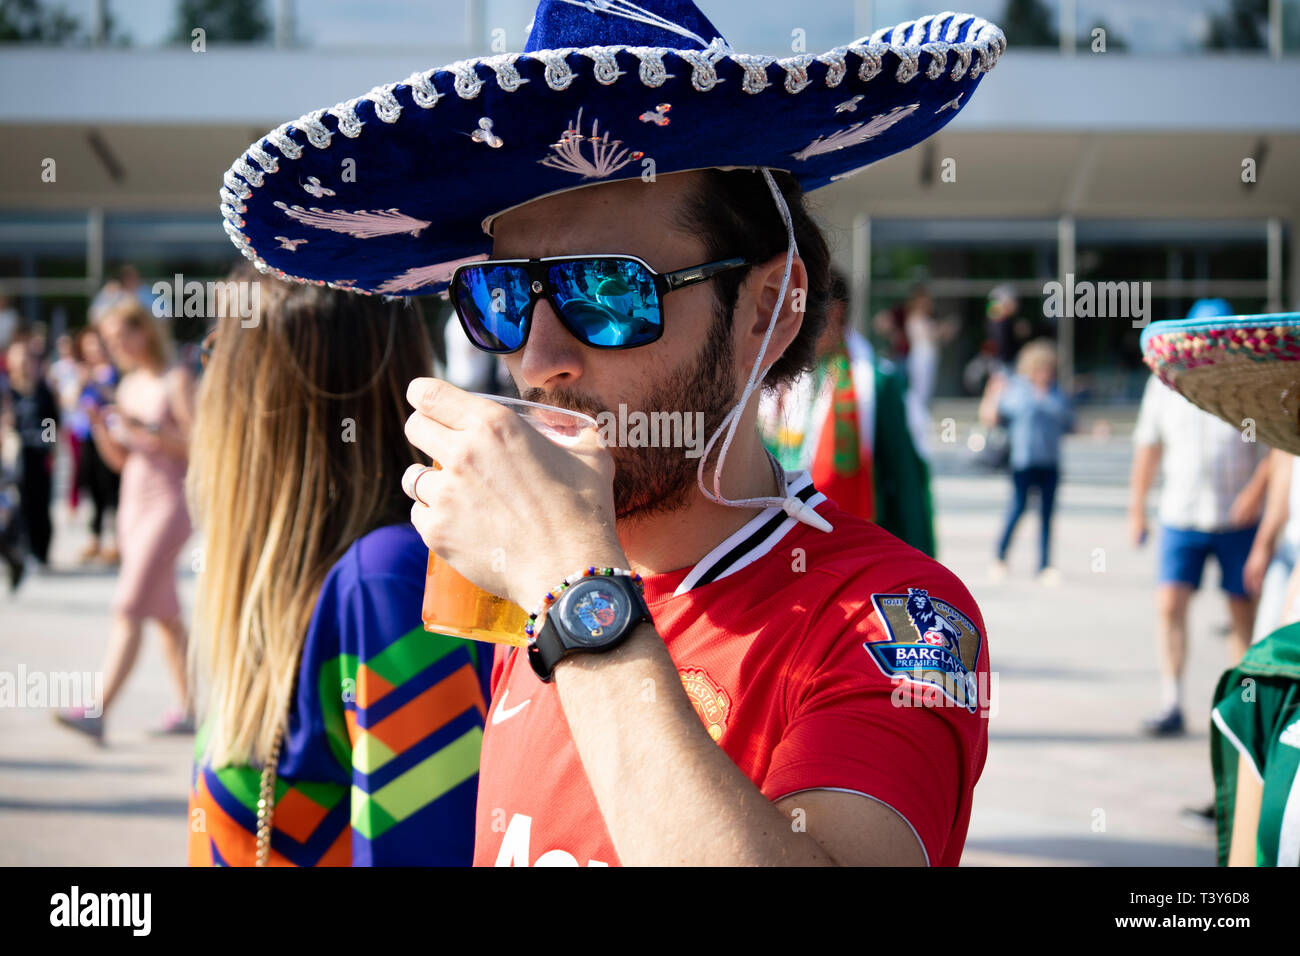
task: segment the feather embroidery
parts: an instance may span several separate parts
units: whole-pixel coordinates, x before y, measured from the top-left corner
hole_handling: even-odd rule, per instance
[[[581,131],[582,110],[579,109],[577,117],[562,134],[559,141],[550,147],[556,153],[539,161],[543,165],[579,174],[586,178],[603,178],[617,171],[633,161],[641,159],[644,154],[639,151],[631,152],[622,146],[621,140],[610,140],[608,131],[602,135],[598,133],[598,120],[593,121],[590,136],[584,137]],[[591,143],[592,160],[583,155],[582,146],[584,141]]]
[[[897,107],[887,113],[873,117],[870,121],[855,124],[824,137],[819,137],[802,150],[792,154],[795,159],[803,161],[815,156],[863,143],[877,136],[902,120],[919,108],[919,102],[905,107]]]
[[[312,227],[351,235],[358,238],[372,238],[405,233],[415,237],[431,224],[427,221],[419,220],[401,213],[398,209],[348,212],[344,211],[327,211],[314,207],[307,209],[295,205],[290,207],[281,201],[277,201],[273,204],[291,218]]]
[[[456,268],[462,265],[487,259],[486,253],[410,269],[385,281],[373,291],[380,293],[395,293],[448,282]]]

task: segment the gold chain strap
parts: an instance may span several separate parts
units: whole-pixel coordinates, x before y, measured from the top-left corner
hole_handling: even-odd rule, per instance
[[[270,854],[277,770],[284,732],[283,722],[277,730],[270,752],[262,770],[257,808],[257,848],[256,867],[267,867]]]

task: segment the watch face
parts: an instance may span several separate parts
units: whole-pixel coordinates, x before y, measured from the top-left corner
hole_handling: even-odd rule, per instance
[[[560,624],[569,637],[578,644],[589,646],[600,646],[621,632],[631,617],[630,603],[622,590],[602,580],[588,579],[573,586],[559,605]]]

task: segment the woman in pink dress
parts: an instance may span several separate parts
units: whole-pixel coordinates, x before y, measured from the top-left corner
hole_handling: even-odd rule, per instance
[[[92,436],[104,461],[121,473],[117,526],[121,564],[113,605],[115,620],[104,669],[104,694],[99,714],[78,710],[61,712],[56,716],[64,724],[102,741],[104,717],[136,661],[145,620],[153,620],[162,632],[165,661],[177,689],[178,706],[165,716],[163,730],[167,732],[193,732],[185,664],[187,635],[177,594],[176,567],[179,554],[192,532],[183,491],[194,405],[194,381],[184,368],[169,368],[167,342],[155,318],[138,303],[128,302],[106,313],[98,323],[118,364],[127,371],[116,391],[116,405],[92,412]]]

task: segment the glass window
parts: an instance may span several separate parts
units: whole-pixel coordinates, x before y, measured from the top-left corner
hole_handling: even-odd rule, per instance
[[[1291,53],[1300,52],[1300,0],[1281,0],[1282,28],[1282,45],[1284,52]]]
[[[126,45],[136,47],[153,47],[169,45],[190,45],[194,39],[192,31],[202,27],[207,48],[232,44],[270,44],[274,39],[276,0],[107,0],[106,42],[110,45]]]
[[[1268,0],[1145,0],[1141,4],[1127,0],[1077,0],[1077,39],[1080,48],[1089,48],[1093,40],[1092,31],[1097,28],[1105,29],[1106,50],[1146,53],[1185,53],[1209,50],[1268,50]]]
[[[94,35],[94,0],[26,0],[17,3],[9,2],[0,3],[0,43],[15,43],[61,45],[81,45],[91,43]]]
[[[353,47],[470,47],[476,54],[486,52],[483,38],[471,37],[467,3],[462,0],[371,0],[362,4],[352,0],[295,0],[292,4],[292,35],[296,44],[307,46]],[[523,45],[514,46],[513,37],[507,37],[512,41],[507,50],[518,50]]]
[[[997,24],[1005,33],[1009,48],[1059,47],[1060,0],[968,0],[948,8],[977,15]],[[935,13],[946,8],[929,0],[872,0],[872,30]]]

